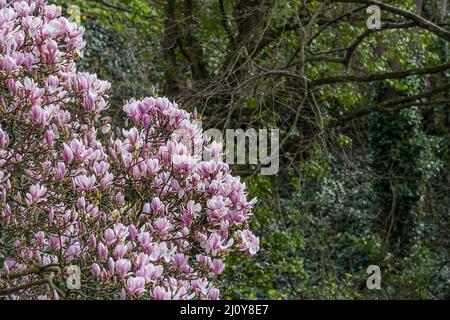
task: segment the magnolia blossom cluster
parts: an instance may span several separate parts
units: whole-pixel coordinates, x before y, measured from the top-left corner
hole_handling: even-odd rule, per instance
[[[124,107],[128,123],[125,129],[101,130],[101,112],[107,108],[107,91],[111,85],[92,74],[77,72],[75,62],[84,46],[82,28],[62,17],[60,7],[46,4],[44,0],[0,0],[0,264],[0,297],[10,299],[86,299],[90,298],[123,299],[219,299],[219,292],[210,281],[224,271],[224,257],[229,254],[256,254],[260,240],[248,229],[248,222],[255,200],[248,201],[244,183],[230,174],[230,168],[220,160],[220,146],[205,137],[195,123],[196,118],[165,98],[150,98],[129,101]],[[81,285],[75,289],[68,284],[70,265],[81,269]],[[194,150],[208,153],[211,160],[205,161]]]

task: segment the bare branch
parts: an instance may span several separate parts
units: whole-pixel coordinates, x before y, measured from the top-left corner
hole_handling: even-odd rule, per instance
[[[450,62],[448,62],[443,64],[435,66],[424,68],[418,68],[412,69],[396,72],[392,72],[369,75],[365,76],[357,75],[342,75],[325,78],[322,78],[311,81],[311,86],[316,86],[332,84],[336,83],[357,82],[369,82],[390,79],[401,79],[410,76],[415,75],[419,75],[432,74],[444,71],[450,68]]]

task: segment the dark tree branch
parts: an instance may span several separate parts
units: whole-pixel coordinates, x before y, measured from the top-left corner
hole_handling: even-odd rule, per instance
[[[164,93],[167,95],[172,95],[177,93],[181,90],[176,55],[176,48],[179,35],[177,22],[176,19],[176,0],[167,0],[166,7],[166,19],[164,25],[163,54],[165,61],[166,65],[165,70],[165,84]]]
[[[343,123],[353,119],[367,115],[374,112],[382,112],[392,114],[402,109],[416,105],[421,104],[417,101],[424,98],[431,97],[439,93],[444,92],[450,90],[450,83],[425,92],[416,95],[388,100],[382,103],[377,106],[366,108],[362,108],[354,111],[343,116],[336,120],[331,122],[331,126],[335,126],[339,123]],[[432,104],[441,103],[444,101],[440,99],[438,103],[437,101],[423,104]]]
[[[229,29],[228,20],[229,22],[228,16],[226,12],[225,6],[223,0],[219,0],[219,7],[221,14],[221,22],[224,29],[229,39],[230,44],[233,45],[235,44],[235,40],[230,28]]]
[[[376,5],[385,10],[394,14],[402,16],[414,22],[419,26],[427,30],[448,41],[450,41],[450,32],[428,20],[416,14],[409,11],[404,10],[392,5],[382,2],[374,0],[331,0],[332,2],[351,3],[360,3],[370,5]]]
[[[327,85],[329,84],[351,82],[369,82],[390,79],[401,79],[410,76],[415,75],[419,75],[432,74],[444,71],[450,68],[450,62],[448,62],[443,64],[435,66],[423,68],[418,68],[412,69],[396,72],[392,72],[369,75],[365,76],[357,75],[342,75],[312,80],[310,85],[313,86]]]
[[[40,266],[36,266],[24,269],[11,272],[7,274],[8,273],[0,273],[0,278],[6,278],[13,279],[32,274],[38,274],[42,272],[60,272],[59,265],[55,264],[49,264],[51,265]]]
[[[11,294],[19,291],[29,289],[33,287],[42,285],[46,284],[48,285],[49,284],[49,280],[47,279],[40,279],[33,282],[28,283],[17,287],[8,288],[4,289],[0,289],[0,296],[5,295]]]

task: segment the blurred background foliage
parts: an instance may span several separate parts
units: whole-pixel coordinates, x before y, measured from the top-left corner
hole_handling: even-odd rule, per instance
[[[78,69],[94,72],[112,84],[109,114],[115,123],[121,122],[121,107],[126,99],[151,95],[165,95],[189,109],[197,108],[204,116],[204,127],[228,128],[271,127],[281,129],[281,169],[277,176],[261,176],[256,166],[235,166],[234,170],[245,179],[251,195],[259,198],[252,227],[261,238],[261,251],[254,258],[228,257],[226,273],[218,282],[226,299],[450,299],[450,293],[450,138],[449,88],[415,99],[403,100],[395,105],[390,102],[448,85],[448,67],[433,72],[413,73],[407,76],[364,79],[366,75],[387,73],[438,66],[449,62],[449,41],[417,26],[400,28],[393,25],[407,22],[405,17],[382,11],[382,21],[393,24],[380,32],[366,32],[366,1],[352,1],[250,0],[95,0],[54,0],[66,10],[73,4],[80,8],[79,22],[85,27],[87,46]],[[450,4],[441,0],[395,0],[388,3],[448,29]],[[367,290],[367,267],[373,264],[380,266],[382,273],[382,290]],[[386,106],[392,109],[373,108],[361,114],[357,112],[372,106]],[[346,82],[346,75],[357,75],[358,79]],[[361,43],[353,42],[361,36]],[[354,43],[354,51],[347,50]]]

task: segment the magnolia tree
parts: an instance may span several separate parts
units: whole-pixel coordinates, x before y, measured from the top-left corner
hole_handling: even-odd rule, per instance
[[[256,254],[260,242],[247,227],[255,200],[248,201],[244,185],[238,177],[233,177],[228,166],[220,160],[220,146],[209,141],[195,124],[195,117],[164,98],[150,98],[129,101],[124,107],[128,125],[125,129],[101,130],[101,112],[108,108],[106,93],[110,85],[91,74],[77,72],[74,61],[84,46],[82,28],[62,17],[60,7],[46,4],[44,0],[10,1],[0,0],[0,264],[0,297],[8,299],[85,299],[94,298],[117,299],[219,299],[219,292],[210,281],[224,271],[224,257],[228,254]],[[74,266],[81,271],[80,286],[69,286],[67,268]],[[210,160],[205,161],[191,149],[209,153]]]

